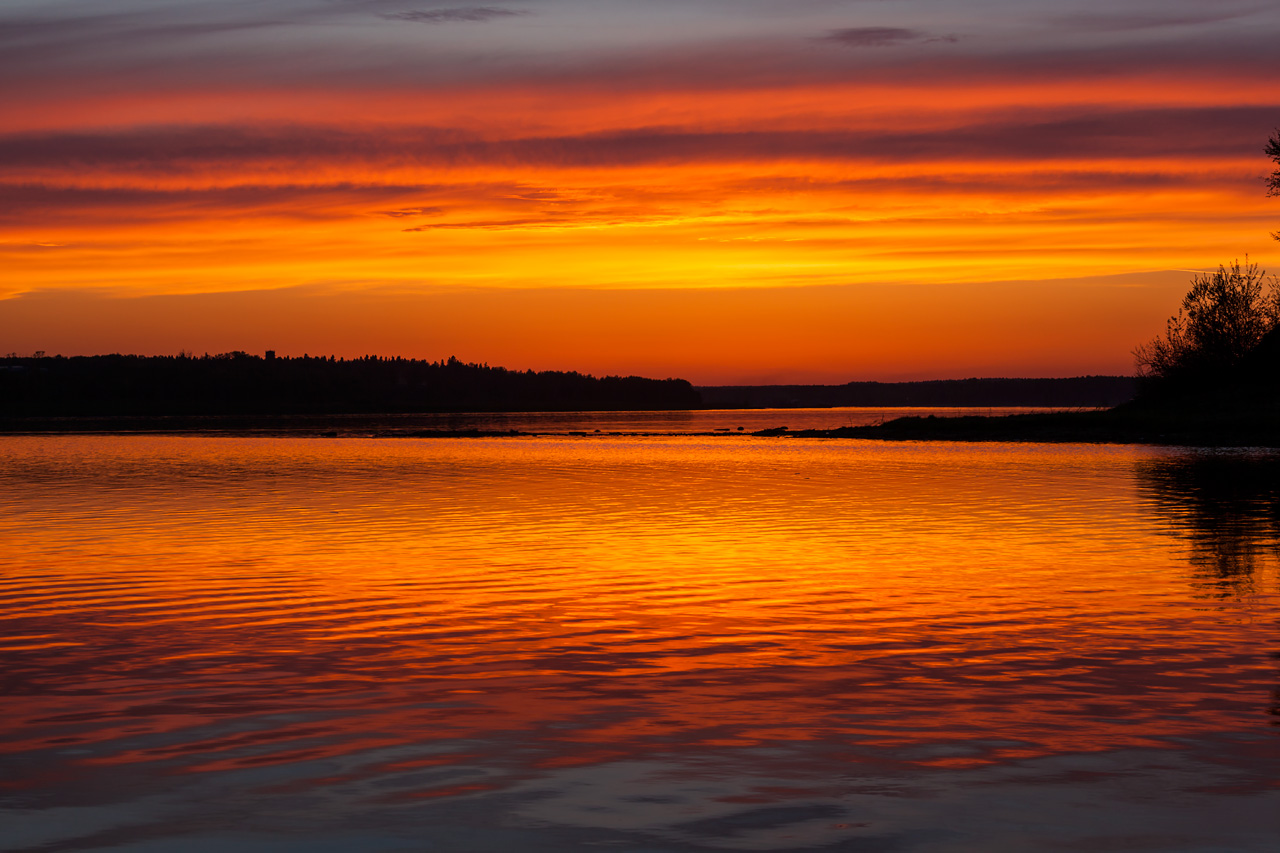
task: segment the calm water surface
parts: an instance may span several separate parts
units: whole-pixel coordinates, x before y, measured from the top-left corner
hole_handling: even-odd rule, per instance
[[[436,413],[319,415],[129,417],[54,418],[49,421],[76,432],[110,432],[114,433],[179,431],[230,432],[299,436],[333,433],[342,437],[397,436],[422,431],[513,431],[543,435],[596,434],[643,434],[736,433],[778,428],[803,429],[829,429],[876,424],[904,416],[946,417],[1066,411],[1062,408],[1032,407],[921,407],[899,408],[867,407],[829,407],[825,408],[790,408],[624,411]]]
[[[17,851],[685,851],[706,850],[1009,851],[1047,850],[1274,851],[1280,832],[1280,456],[1242,451],[1213,453],[1116,446],[912,444],[745,438],[332,439],[84,436],[0,438],[0,848]]]
[[[829,429],[876,424],[906,416],[951,417],[969,415],[999,415],[1023,413],[1065,411],[1061,408],[1009,407],[962,408],[958,407],[909,408],[863,407],[826,407],[818,408],[710,409],[705,410],[560,412],[448,413],[369,416],[365,415],[346,416],[353,425],[370,422],[385,429],[506,430],[535,433],[604,432],[677,433],[752,431],[782,427],[793,429]]]

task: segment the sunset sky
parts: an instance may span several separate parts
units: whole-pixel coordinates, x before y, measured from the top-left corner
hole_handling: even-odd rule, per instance
[[[1246,255],[1280,272],[1280,199],[1265,197],[1265,142],[1280,124],[1280,2],[1248,0],[484,0],[484,5],[389,0],[0,0],[0,351],[64,353],[224,351],[449,357],[522,368],[685,377],[698,384],[1131,373],[1133,346],[1161,331],[1194,272]]]

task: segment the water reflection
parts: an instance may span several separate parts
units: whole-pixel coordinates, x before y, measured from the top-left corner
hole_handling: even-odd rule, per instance
[[[1275,674],[1274,571],[1274,492],[1253,488],[1251,528],[1224,497],[1197,508],[1210,489],[1178,466],[1193,459],[1148,448],[680,439],[345,440],[43,437],[0,441],[0,761],[0,837],[14,850],[163,849],[561,851],[605,846],[630,851],[857,849],[875,850],[1196,849],[1271,850],[1280,791],[1274,787]],[[1252,567],[1222,576],[1196,563],[1226,531]]]
[[[1193,452],[1141,461],[1137,467],[1139,483],[1154,503],[1157,511],[1178,533],[1186,536],[1192,544],[1191,561],[1204,580],[1216,586],[1224,596],[1252,591],[1269,556],[1280,555],[1280,455],[1264,452]]]
[[[1169,523],[1174,531],[1190,540],[1192,548],[1189,559],[1202,585],[1219,598],[1238,598],[1255,594],[1267,581],[1266,570],[1280,554],[1280,454],[1266,451],[1200,451],[1141,461],[1136,467],[1140,486],[1152,500],[1158,513]],[[1268,710],[1273,725],[1280,726],[1280,686],[1275,687]],[[1269,655],[1280,665],[1280,650]]]
[[[1272,726],[1280,726],[1280,683],[1273,692],[1273,700],[1268,710],[1268,714],[1273,717]],[[1276,662],[1278,673],[1278,682],[1280,682],[1280,651],[1276,651],[1271,654],[1272,659]]]

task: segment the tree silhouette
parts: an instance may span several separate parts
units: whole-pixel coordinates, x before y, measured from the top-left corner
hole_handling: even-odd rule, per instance
[[[1146,379],[1176,380],[1180,383],[1210,380],[1225,376],[1241,364],[1268,334],[1280,328],[1280,278],[1266,278],[1264,272],[1246,257],[1243,267],[1237,259],[1228,267],[1220,265],[1215,273],[1196,275],[1178,313],[1167,321],[1165,334],[1137,347],[1134,352],[1138,375]],[[1280,128],[1269,139],[1264,153],[1280,166]],[[1267,195],[1280,195],[1280,168],[1266,178]],[[1271,234],[1280,241],[1280,231]]]
[[[1167,321],[1165,334],[1134,349],[1139,376],[1159,379],[1204,380],[1223,375],[1239,365],[1267,334],[1280,325],[1280,282],[1274,277],[1268,279],[1256,263],[1249,263],[1247,256],[1244,266],[1237,260],[1228,267],[1220,265],[1215,273],[1196,275],[1178,313]]]
[[[1265,153],[1280,167],[1280,128],[1275,133],[1269,140]],[[1267,179],[1268,195],[1273,196],[1280,195],[1280,168],[1277,168]],[[1272,237],[1280,241],[1280,231],[1272,232]]]

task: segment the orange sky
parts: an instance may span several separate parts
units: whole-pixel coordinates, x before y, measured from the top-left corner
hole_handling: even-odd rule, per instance
[[[509,366],[682,376],[698,383],[1129,373],[1133,346],[1159,332],[1194,271],[1247,254],[1268,266],[1279,210],[1263,193],[1264,145],[1280,119],[1275,46],[1280,10],[1229,2],[875,3],[748,0],[634,4],[552,0],[497,6],[416,7],[387,0],[270,0],[242,8],[210,1],[9,3],[0,14],[0,194],[0,350],[24,353],[262,351],[457,357]]]

